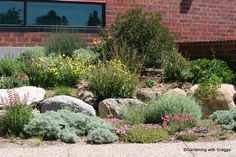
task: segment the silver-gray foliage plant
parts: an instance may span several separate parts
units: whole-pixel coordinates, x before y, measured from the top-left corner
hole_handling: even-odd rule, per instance
[[[77,113],[64,109],[60,110],[56,111],[58,112],[52,111],[48,111],[44,113],[35,115],[31,120],[28,125],[25,126],[24,130],[27,134],[31,136],[42,137],[48,139],[60,139],[65,142],[70,143],[75,143],[78,139],[77,134],[84,135],[88,134],[90,132],[96,128],[104,128],[109,131],[112,130],[112,126],[100,118],[96,117],[89,116],[85,114],[81,113]]]
[[[88,142],[96,144],[105,144],[112,143],[118,140],[118,136],[114,133],[107,129],[103,128],[97,128],[93,130],[88,134],[87,139],[88,137]]]

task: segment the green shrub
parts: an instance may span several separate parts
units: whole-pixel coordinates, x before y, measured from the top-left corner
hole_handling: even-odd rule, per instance
[[[152,122],[150,123],[160,122],[162,116],[173,114],[190,113],[196,120],[199,120],[201,117],[201,109],[197,101],[195,101],[195,99],[190,96],[186,96],[178,94],[172,93],[174,94],[168,94],[161,96],[156,100],[149,103],[148,104],[148,108],[146,112],[146,121],[147,123]]]
[[[182,55],[177,52],[175,52],[173,56],[172,61],[171,60],[170,64],[166,64],[164,67],[164,70],[165,80],[170,81],[174,80],[175,81],[192,81],[193,77],[195,77],[191,70],[192,64],[191,66],[191,62],[183,57],[182,56]]]
[[[137,126],[134,127],[128,131],[128,133],[121,136],[120,139],[120,140],[124,142],[137,143],[156,143],[167,139],[168,137],[168,133],[165,129],[153,127]]]
[[[94,63],[96,63],[99,59],[99,54],[95,53],[93,50],[86,48],[88,49],[82,48],[79,49],[75,51],[74,50],[74,55],[79,55],[77,54],[81,55],[85,60],[87,58],[91,58]]]
[[[27,134],[31,136],[40,137],[44,138],[45,139],[60,139],[65,142],[70,143],[75,143],[77,140],[79,138],[75,136],[78,134],[83,135],[86,135],[95,129],[101,128],[104,129],[108,130],[108,129],[112,130],[112,129],[111,125],[107,123],[103,120],[97,117],[93,117],[86,115],[82,113],[77,113],[64,109],[62,110],[58,110],[57,112],[53,111],[48,111],[44,113],[36,115],[35,116],[24,129]]]
[[[133,9],[129,10],[123,14],[119,14],[116,18],[114,24],[112,24],[108,33],[103,33],[106,36],[102,38],[102,42],[98,42],[99,48],[96,49],[99,50],[103,57],[109,60],[115,57],[124,58],[124,62],[134,63],[133,58],[137,59],[136,62],[140,62],[144,61],[144,65],[147,67],[160,67],[163,62],[167,62],[172,56],[172,53],[175,46],[174,41],[172,36],[169,32],[167,27],[164,26],[161,22],[162,19],[160,14],[158,13],[155,14],[147,12],[141,9]]]
[[[210,118],[214,120],[219,124],[220,124],[223,129],[231,129],[236,131],[236,109],[234,108],[235,109],[227,110],[221,110],[215,111],[211,116],[210,114]]]
[[[64,54],[68,56],[72,56],[74,51],[78,49],[82,48],[86,45],[85,44],[81,38],[80,38],[78,33],[68,32],[59,32],[55,33],[49,37],[45,45],[46,50],[50,53]]]
[[[163,119],[160,119],[166,115],[177,114],[185,113],[189,113],[198,121],[201,117],[201,109],[198,103],[195,99],[190,96],[186,96],[178,94],[172,93],[174,94],[168,94],[161,96],[157,99],[149,102],[146,103],[148,104],[136,105],[128,109],[124,108],[121,110],[121,114],[120,116],[132,122],[133,123],[137,123],[137,124],[145,122],[146,123],[161,123]]]
[[[84,59],[81,55],[77,54],[79,55],[74,55],[71,57],[67,57],[63,55],[46,57],[41,57],[37,59],[32,63],[31,68],[28,75],[30,80],[30,84],[36,86],[46,87],[46,88],[58,86],[62,85],[67,86],[73,86],[77,84],[81,79],[85,78],[88,72],[90,63],[91,63],[91,59],[89,58]]]
[[[132,97],[133,94],[138,82],[137,78],[127,69],[127,67],[118,60],[111,60],[113,61],[108,61],[104,63],[99,62],[96,67],[92,69],[92,73],[89,77],[89,83],[91,88],[95,93],[98,99],[99,100],[103,100],[107,98],[117,98],[121,97],[125,98],[128,97]]]
[[[1,80],[0,81],[0,88],[6,89],[18,87],[25,86],[29,85],[29,80],[28,76],[24,73],[16,73],[12,76],[2,76]]]
[[[21,72],[24,65],[22,62],[16,60],[12,57],[8,55],[0,59],[0,76],[4,76],[8,77],[9,76],[13,76],[15,73],[20,72]]]
[[[145,86],[149,88],[151,88],[155,86],[156,85],[156,81],[154,80],[147,79],[149,80],[145,81]]]
[[[33,59],[40,57],[44,57],[46,53],[46,51],[44,47],[33,47],[31,48],[27,48],[20,51],[20,54],[18,58],[17,59],[24,62],[29,62],[33,61]]]
[[[117,135],[113,133],[109,130],[102,128],[98,128],[93,130],[88,134],[87,139],[88,137],[88,142],[96,144],[105,144],[112,143],[118,140],[118,136],[115,136]]]
[[[211,74],[211,75],[208,79],[208,80],[203,81],[205,82],[200,83],[194,94],[194,96],[200,100],[207,99],[214,97],[214,94],[215,96],[217,90],[220,86],[222,82],[222,79],[221,79],[217,76],[213,74]]]
[[[5,98],[0,98],[2,99],[1,102],[4,106],[5,113],[4,114],[2,118],[3,122],[3,127],[4,133],[8,133],[15,136],[18,136],[23,133],[24,126],[29,122],[32,114],[31,113],[32,110],[30,106],[26,105],[27,97],[28,96],[25,96],[25,100],[20,100],[19,96],[16,92],[12,90],[8,90],[9,97],[4,99]]]
[[[191,61],[192,67],[192,69],[191,70],[194,75],[194,79],[193,82],[198,83],[202,83],[207,81],[214,75],[223,81],[221,82],[224,83],[234,83],[235,79],[235,75],[226,62],[221,60],[215,59],[211,60],[205,59],[199,59],[197,60]]]

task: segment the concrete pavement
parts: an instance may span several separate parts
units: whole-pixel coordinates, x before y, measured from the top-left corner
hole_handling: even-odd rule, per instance
[[[146,144],[119,144],[97,145],[90,145],[78,144],[58,146],[53,146],[30,148],[0,148],[0,157],[236,157],[236,141],[217,141],[219,142],[185,143],[184,142],[178,143],[168,143]]]

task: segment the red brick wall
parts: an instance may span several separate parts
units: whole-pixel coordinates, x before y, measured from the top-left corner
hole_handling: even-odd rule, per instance
[[[67,1],[90,2],[97,2],[106,3],[106,19],[107,27],[114,22],[115,17],[119,12],[123,12],[128,9],[139,7],[140,8],[145,8],[146,10],[154,12],[159,11],[163,14],[163,23],[168,26],[170,30],[176,34],[176,41],[181,43],[185,42],[208,41],[235,40],[236,40],[236,1],[232,0],[64,0]],[[41,43],[44,39],[38,39],[45,33],[33,33],[35,35],[31,36],[32,33],[27,33],[22,34],[14,33],[0,33],[0,45],[11,46],[19,46],[36,45]],[[83,35],[83,37],[88,38],[91,42],[91,34]],[[19,39],[23,36],[22,40]]]
[[[163,15],[163,22],[176,36],[176,40],[179,44],[179,50],[182,52],[188,52],[188,56],[193,58],[201,56],[208,56],[211,54],[210,50],[214,49],[219,57],[224,56],[224,58],[228,58],[232,61],[236,62],[235,55],[236,57],[236,48],[234,40],[236,41],[236,0],[67,0],[67,1],[90,2],[99,2],[106,3],[106,23],[108,28],[114,21],[115,17],[119,12],[123,12],[128,9],[140,7],[153,12],[160,11]],[[43,38],[50,34],[39,32],[27,32],[23,33],[11,32],[0,32],[0,46],[11,46],[15,47],[28,46],[34,46],[41,45],[44,40]],[[95,34],[88,34],[82,33],[81,37],[87,40],[90,44],[93,38],[98,36]],[[218,41],[227,41],[230,40],[229,42],[215,42]]]

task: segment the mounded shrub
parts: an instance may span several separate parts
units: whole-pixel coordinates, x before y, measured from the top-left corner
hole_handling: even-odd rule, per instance
[[[44,57],[46,53],[46,49],[43,47],[33,47],[31,48],[27,48],[20,51],[20,54],[18,58],[17,59],[24,62],[30,62],[34,59],[40,57]]]
[[[57,112],[53,111],[48,111],[44,113],[35,115],[35,117],[30,121],[28,125],[25,126],[24,130],[28,135],[32,136],[41,137],[45,139],[60,139],[65,142],[70,143],[75,143],[78,139],[77,135],[86,135],[93,131],[93,130],[100,129],[104,129],[109,131],[113,129],[112,128],[111,125],[107,123],[103,120],[97,117],[92,117],[81,113],[77,113],[64,109],[62,110],[58,110]]]
[[[160,97],[156,100],[149,103],[148,105],[148,109],[146,113],[146,122],[160,122],[162,116],[173,114],[190,113],[196,120],[199,120],[200,119],[202,115],[201,113],[201,109],[198,102],[192,97],[190,96],[186,96],[179,94],[174,93],[172,94],[166,94]]]
[[[219,124],[220,124],[223,129],[231,129],[236,131],[236,109],[234,108],[235,109],[227,110],[221,110],[215,111],[211,116],[210,114],[210,118],[214,120]]]
[[[83,58],[81,55],[77,54],[78,55],[74,55],[71,57],[67,57],[63,55],[58,55],[47,57],[42,57],[35,59],[33,63],[31,64],[31,68],[29,71],[29,77],[31,85],[44,87],[48,88],[50,87],[54,87],[58,85],[72,86],[77,84],[81,79],[85,78],[88,72],[88,67],[91,63],[91,59],[89,58]]]
[[[173,38],[167,27],[166,27],[161,23],[162,19],[160,13],[153,13],[147,12],[142,9],[132,9],[127,11],[123,14],[119,14],[116,18],[114,24],[111,25],[110,29],[107,33],[101,32],[104,36],[101,41],[97,43],[95,50],[100,53],[102,57],[108,60],[115,58],[119,58],[126,63],[130,64],[131,63],[135,64],[135,62],[138,63],[144,62],[144,66],[149,67],[160,67],[164,62],[167,63],[173,55],[173,51],[175,46]]]
[[[116,136],[116,134],[107,129],[101,128],[97,128],[95,129],[94,129],[88,134],[87,139],[88,137],[88,142],[96,144],[105,144],[112,143],[118,140],[118,136]]]
[[[67,32],[63,31],[65,32],[56,32],[49,36],[51,37],[47,38],[47,43],[46,41],[45,47],[48,53],[64,54],[67,56],[72,56],[75,50],[85,47],[85,45],[84,41],[80,38],[78,33],[74,32]]]
[[[122,61],[116,60],[112,60],[104,63],[100,62],[94,67],[93,66],[91,74],[89,77],[89,84],[91,88],[95,93],[98,99],[99,100],[103,100],[107,98],[127,98],[132,97],[133,94],[138,82],[138,80],[135,75],[132,74],[125,65],[120,62]]]
[[[127,109],[122,110],[120,115],[134,123],[143,123],[141,122],[150,123],[161,123],[163,119],[160,119],[166,115],[177,114],[186,113],[190,113],[196,120],[200,119],[202,115],[201,113],[201,109],[198,102],[192,97],[190,96],[186,96],[174,93],[172,94],[166,94],[162,96],[158,97],[158,99],[151,101],[146,104],[140,105],[136,105],[127,110]],[[131,116],[134,115],[133,117]]]

